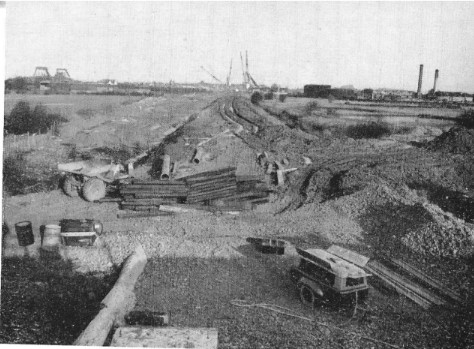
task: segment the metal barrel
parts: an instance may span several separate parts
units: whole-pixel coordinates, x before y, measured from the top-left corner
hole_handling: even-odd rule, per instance
[[[21,221],[23,222],[16,223],[15,226],[15,230],[17,234],[19,246],[25,246],[32,245],[34,242],[34,237],[32,229],[32,225],[30,221]]]

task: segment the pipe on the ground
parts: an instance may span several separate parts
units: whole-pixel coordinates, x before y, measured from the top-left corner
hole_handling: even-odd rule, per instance
[[[264,166],[268,159],[268,154],[266,152],[262,152],[262,153],[257,154],[257,160],[260,166]]]
[[[202,161],[202,158],[205,153],[203,149],[201,148],[197,148],[193,159],[193,163],[198,164]]]
[[[77,346],[102,346],[106,340],[114,324],[122,323],[125,315],[135,307],[136,301],[134,290],[135,285],[139,277],[143,271],[147,262],[147,257],[142,246],[138,245],[134,252],[128,257],[123,266],[119,278],[112,289],[103,300],[101,303],[102,308],[97,315],[80,335],[73,344]]]
[[[268,162],[267,165],[267,167],[266,174],[270,174],[272,173],[274,169],[274,165],[272,163]]]
[[[278,170],[276,171],[277,177],[278,186],[282,186],[284,183],[284,174],[283,170]]]
[[[304,165],[306,165],[307,166],[312,164],[312,162],[311,158],[304,156],[303,157]]]
[[[162,165],[160,179],[163,180],[169,180],[170,178],[170,156],[166,154],[164,154],[162,160]]]

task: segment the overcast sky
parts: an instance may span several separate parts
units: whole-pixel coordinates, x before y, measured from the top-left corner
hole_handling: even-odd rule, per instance
[[[36,66],[47,66],[51,74],[58,68],[67,68],[73,78],[81,80],[95,80],[111,78],[121,81],[158,81],[195,82],[212,80],[199,66],[204,66],[224,82],[229,69],[230,60],[233,59],[231,83],[241,83],[242,75],[239,52],[248,50],[250,72],[256,82],[269,85],[275,83],[294,88],[310,83],[338,86],[352,83],[356,88],[381,87],[417,90],[419,64],[424,64],[424,77],[423,92],[432,88],[435,68],[440,70],[438,88],[447,91],[462,91],[474,93],[474,2],[420,2],[416,3],[358,2],[159,2],[6,2],[6,77],[32,75]]]

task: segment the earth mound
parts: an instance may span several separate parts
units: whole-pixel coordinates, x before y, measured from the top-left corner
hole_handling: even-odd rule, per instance
[[[449,131],[445,132],[437,137],[431,141],[427,143],[426,148],[430,150],[447,152],[459,154],[463,154],[470,153],[474,154],[474,129],[469,129],[462,127],[452,127]]]

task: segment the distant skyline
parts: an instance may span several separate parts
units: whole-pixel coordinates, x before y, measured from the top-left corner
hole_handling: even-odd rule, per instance
[[[123,81],[139,81],[214,82],[199,66],[204,66],[222,81],[226,79],[231,58],[233,61],[231,83],[240,83],[243,79],[239,52],[248,51],[250,72],[257,83],[269,85],[277,83],[284,87],[301,88],[306,84],[352,85],[357,88],[390,88],[417,91],[419,64],[424,64],[423,93],[432,88],[435,69],[440,69],[437,90],[474,92],[474,2],[196,2],[6,2],[5,77],[32,76],[36,66],[46,66],[52,74],[59,68],[66,68],[73,79],[94,81],[107,78]]]

